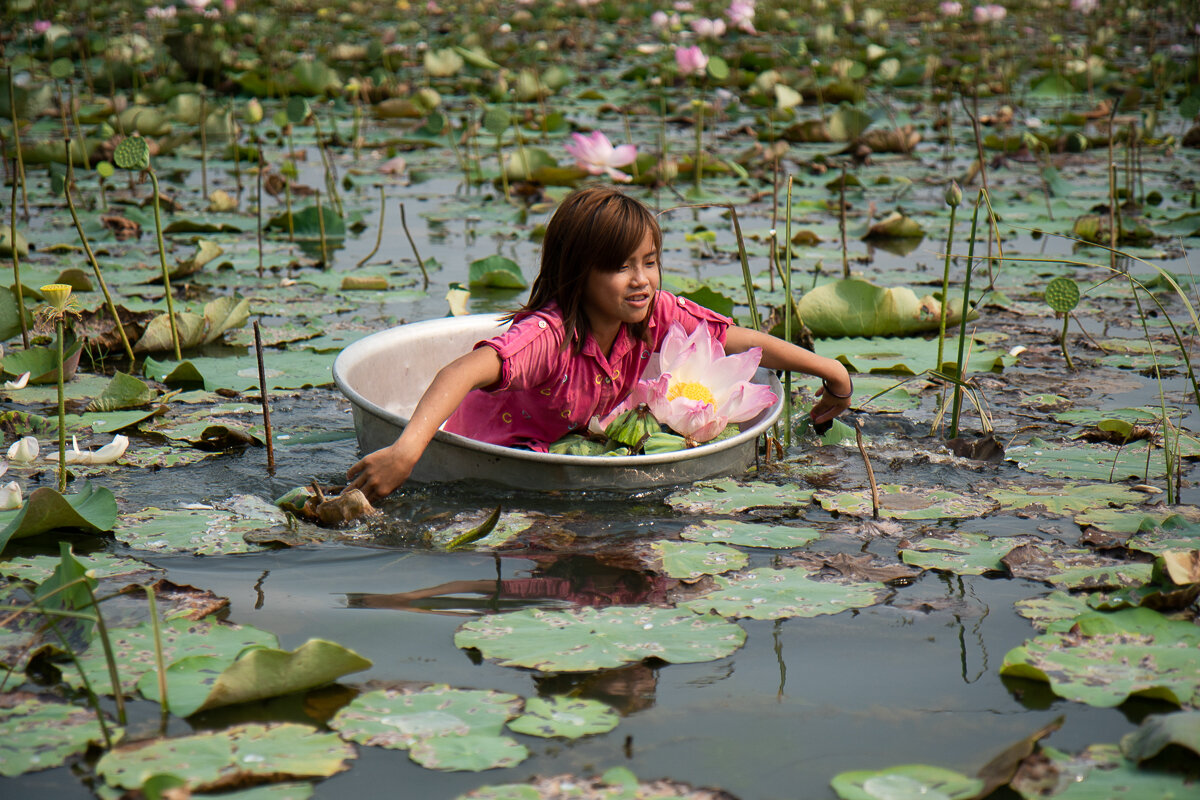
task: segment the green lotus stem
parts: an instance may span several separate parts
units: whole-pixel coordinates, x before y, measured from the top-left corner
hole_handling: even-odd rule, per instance
[[[146,593],[154,639],[155,655],[161,714],[161,724],[165,727],[168,719],[169,709],[167,677],[165,659],[162,645],[159,616],[157,612],[156,599],[152,584],[142,585],[142,590]]]
[[[238,194],[243,189],[240,165],[240,131],[236,116],[233,112],[231,103],[229,114],[232,127],[232,143],[235,166],[235,183]]]
[[[381,209],[380,212],[380,217],[377,230],[377,238],[373,248],[367,255],[356,264],[356,268],[360,268],[368,262],[378,251],[381,245],[384,226],[386,204],[385,193],[385,187],[383,183],[379,184]]]
[[[454,135],[454,129],[449,117],[445,117],[446,121],[447,137],[452,150],[459,165],[464,174],[464,178],[468,192],[472,189],[472,179],[468,163],[461,153]]]
[[[29,336],[23,296],[23,289],[20,276],[20,267],[17,243],[16,214],[16,195],[18,182],[14,164],[14,172],[10,203],[10,243],[13,266],[18,315],[20,323],[23,345],[25,349],[29,349]]]
[[[1070,318],[1070,312],[1064,312],[1064,318],[1063,329],[1060,338],[1060,346],[1068,369],[1074,371],[1074,367],[1067,347],[1067,341],[1068,329]]]
[[[105,298],[106,305],[113,319],[127,356],[130,362],[131,368],[136,361],[133,350],[119,316],[117,309],[101,272],[100,267],[80,222],[72,197],[70,183],[66,182],[64,190],[64,194],[73,222],[93,270],[97,283],[100,287]],[[71,157],[68,144],[67,151],[68,162]],[[156,192],[156,220],[158,209]]]
[[[93,615],[78,614],[54,609],[44,609],[39,602],[35,606],[40,613],[47,618],[51,628],[65,648],[63,648],[78,672],[89,704],[92,708],[99,723],[106,748],[111,750],[113,743],[97,694],[92,688],[90,681],[84,668],[72,648],[66,645],[66,639],[59,629],[54,617],[58,616],[69,617],[81,617],[94,621]]]
[[[69,102],[68,107],[71,120],[75,128],[76,132],[81,148],[81,152],[85,169],[91,171],[90,159],[85,136],[79,123],[75,108],[73,85],[69,85]]]
[[[978,217],[983,198],[987,191],[981,187],[973,213],[963,293],[955,377],[958,381],[954,390],[949,439],[958,437],[958,422],[961,411],[962,391],[962,383],[965,382],[964,369],[966,330],[976,234]]]
[[[359,140],[362,115],[361,106],[361,102],[356,94],[353,112],[352,143],[354,158],[356,162],[359,159],[360,149],[358,144]]]
[[[942,367],[944,354],[944,342],[947,324],[948,310],[949,275],[951,263],[951,252],[952,248],[957,206],[951,206],[949,227],[947,238],[943,278],[941,290],[941,304],[937,358],[935,369],[940,371]]]
[[[344,214],[337,187],[336,170],[326,150],[318,115],[314,112],[312,116],[318,149],[321,157],[325,175],[325,182],[335,210],[339,217],[343,218]]]
[[[787,183],[786,204],[785,237],[787,244],[785,256],[784,289],[787,300],[785,304],[784,323],[785,342],[792,343],[792,323],[791,246],[792,200],[793,178],[789,174]],[[785,432],[785,450],[791,447],[792,420],[791,371],[787,369],[784,373],[784,406]]]
[[[207,120],[206,105],[206,94],[201,87],[200,96],[200,121],[199,128],[201,152],[202,194],[206,200],[208,197],[207,166],[207,141],[206,124]]]
[[[182,361],[180,342],[173,307],[173,298],[170,283],[168,266],[166,262],[161,220],[159,196],[159,184],[153,168],[146,167],[152,182],[154,197],[153,206],[158,248],[165,292],[165,296],[174,352],[175,361]]]
[[[19,179],[25,220],[29,222],[30,214],[25,179],[25,173],[16,106],[14,75],[14,68],[10,63],[8,71],[8,94],[10,102],[10,111],[12,126],[14,148],[16,152],[17,173],[14,177],[14,183]]]
[[[844,161],[841,167],[841,175],[839,195],[839,223],[841,243],[842,268],[843,278],[848,280],[851,276],[849,267],[846,222],[845,188],[846,184],[846,167]],[[789,240],[789,252],[790,250],[790,238]]]
[[[263,256],[263,230],[262,207],[263,173],[264,166],[261,145],[259,145],[257,154],[258,165],[256,179],[257,242],[258,256],[258,266],[257,275],[261,280],[264,271]]]
[[[748,257],[738,216],[733,203],[725,206],[730,212],[738,247],[740,260],[751,319],[751,324],[754,330],[761,330],[762,325],[757,308],[755,292],[748,262]]]
[[[95,611],[95,618],[98,637],[103,647],[107,668],[112,686],[119,724],[123,726],[127,725],[127,719],[124,698],[121,688],[119,675],[107,627],[90,583],[85,578],[83,585],[89,595],[91,606]]]
[[[503,159],[503,153],[501,145],[501,134],[497,133],[495,139],[495,146],[499,169],[500,176],[505,200],[511,202],[510,186],[509,185]]]
[[[520,129],[520,125],[515,122],[515,118],[510,115],[510,118],[514,119],[512,126],[515,134],[518,150],[524,171],[524,177],[527,182],[532,180],[529,159],[525,147],[524,139]]]
[[[323,209],[320,190],[315,190],[315,196],[318,219],[322,264],[322,268],[328,268],[329,264],[328,258],[327,247],[326,230],[324,222]]]
[[[59,471],[58,480],[58,490],[60,494],[65,493],[67,481],[66,454],[66,431],[64,383],[65,379],[64,358],[64,326],[61,314],[56,319],[57,378]]]
[[[701,89],[699,98],[695,101],[696,107],[695,144],[695,154],[693,166],[694,178],[694,188],[698,198],[702,192],[702,177],[703,171],[702,160],[702,141],[704,118],[704,96],[703,89]]]
[[[427,289],[430,282],[428,273],[425,264],[418,251],[417,246],[411,234],[407,225],[405,207],[402,202],[400,208],[402,227],[408,240],[423,276],[423,288]]]

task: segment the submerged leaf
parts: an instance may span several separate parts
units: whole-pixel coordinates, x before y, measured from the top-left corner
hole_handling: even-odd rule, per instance
[[[617,712],[605,703],[585,698],[559,696],[550,698],[534,697],[526,701],[523,715],[509,722],[508,727],[515,732],[542,737],[562,737],[571,739],[608,732],[617,726],[619,719]]]
[[[841,800],[904,800],[920,798],[924,800],[967,800],[976,796],[984,785],[983,781],[965,776],[952,770],[921,764],[914,764],[873,771],[864,770],[845,772],[836,775],[830,784]]]
[[[83,752],[91,742],[103,743],[103,733],[93,710],[44,698],[29,692],[0,693],[0,775],[10,777],[58,766],[73,754]]]

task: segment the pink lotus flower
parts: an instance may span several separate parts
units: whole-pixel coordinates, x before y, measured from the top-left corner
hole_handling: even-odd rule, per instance
[[[1004,5],[994,4],[975,6],[973,13],[973,18],[976,23],[983,24],[990,22],[998,22],[1004,19],[1008,13]]]
[[[1099,0],[1071,0],[1070,8],[1074,11],[1081,14],[1086,15],[1090,14],[1098,8]]]
[[[707,326],[700,324],[689,336],[677,322],[672,324],[659,352],[651,356],[644,377],[626,402],[630,408],[644,401],[658,420],[692,442],[706,442],[720,434],[728,424],[749,421],[778,399],[769,387],[751,382],[761,358],[761,350],[757,348],[727,357],[721,345],[709,335]]]
[[[757,32],[753,24],[753,20],[755,12],[755,5],[753,0],[733,0],[726,11],[726,16],[734,27],[748,34],[753,34]]]
[[[593,175],[607,174],[611,179],[620,182],[627,182],[632,180],[631,176],[615,168],[629,165],[636,160],[636,148],[632,145],[613,146],[606,136],[601,131],[594,131],[590,136],[576,133],[571,134],[575,142],[565,144],[566,151],[577,160],[575,165]]]
[[[663,30],[680,24],[680,18],[678,14],[673,14],[669,15],[665,12],[660,10],[652,14],[650,20],[652,27],[657,30]]]
[[[963,11],[963,7],[961,3],[956,0],[945,0],[939,4],[939,10],[944,17],[956,17],[961,15]]]
[[[149,7],[146,11],[146,17],[149,19],[174,19],[177,15],[177,8],[174,6],[166,6],[164,7]]]
[[[704,75],[708,62],[708,58],[697,45],[687,47],[676,48],[675,59],[679,70],[685,75]]]
[[[713,19],[699,18],[691,21],[691,27],[693,31],[699,38],[718,39],[724,35],[726,31],[726,25],[724,21],[720,19]]]

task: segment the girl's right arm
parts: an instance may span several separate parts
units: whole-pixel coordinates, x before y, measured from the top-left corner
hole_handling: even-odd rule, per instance
[[[386,497],[405,482],[438,429],[458,407],[470,391],[496,383],[501,377],[502,362],[496,350],[491,347],[480,347],[450,363],[440,371],[423,395],[401,435],[393,444],[367,455],[351,467],[347,473],[348,486],[360,489],[373,502]]]

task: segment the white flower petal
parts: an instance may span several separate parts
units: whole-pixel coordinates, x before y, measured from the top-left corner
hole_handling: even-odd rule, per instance
[[[10,510],[20,508],[23,504],[21,488],[19,484],[15,481],[11,481],[0,488],[0,510]]]
[[[31,373],[27,371],[21,375],[14,381],[5,381],[5,388],[9,390],[15,390],[24,388],[28,383]]]
[[[40,451],[38,440],[32,436],[26,436],[11,445],[7,454],[9,461],[20,463],[28,463],[36,459]]]

